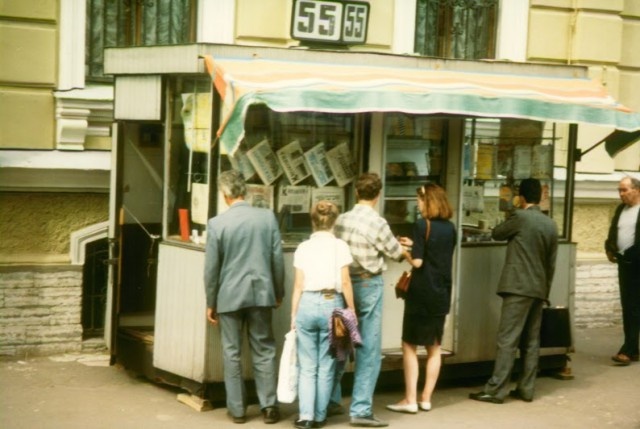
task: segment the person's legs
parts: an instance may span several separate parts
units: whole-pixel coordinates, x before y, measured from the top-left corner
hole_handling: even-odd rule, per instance
[[[523,365],[522,372],[518,380],[517,386],[517,390],[521,398],[525,400],[530,400],[533,398],[535,386],[535,380],[537,373],[539,357],[540,339],[540,327],[544,302],[541,300],[533,300],[528,315],[523,332],[521,343],[521,357]]]
[[[420,402],[431,404],[431,397],[438,379],[441,366],[441,346],[437,344],[430,346],[426,346],[428,355],[427,356],[425,378],[425,385],[421,395]]]
[[[241,312],[219,313],[218,316],[223,354],[223,367],[226,396],[226,403],[229,414],[235,417],[241,417],[245,415],[246,405],[246,393],[244,381],[242,377],[241,358],[240,354],[242,342],[242,338],[243,316]]]
[[[277,372],[276,345],[272,328],[272,309],[268,307],[256,307],[247,311],[249,344],[252,352],[252,357],[253,373],[258,397],[261,409],[277,406],[277,380],[276,376]]]
[[[318,333],[316,318],[317,320],[317,307],[319,294],[313,293],[303,293],[300,300],[296,320],[297,353],[299,370],[298,389],[299,420],[306,420],[310,421],[314,420],[316,397],[316,389],[318,378]]]
[[[622,309],[624,338],[624,343],[619,352],[631,357],[639,355],[640,316],[640,266],[624,260],[620,260],[618,264],[620,297]]]
[[[350,417],[361,417],[373,415],[373,396],[381,365],[381,330],[383,283],[381,275],[367,279],[362,279],[358,277],[352,277],[353,289],[362,341],[362,346],[356,350],[354,381],[350,411]]]
[[[403,365],[405,385],[405,396],[404,400],[400,401],[399,404],[416,404],[417,400],[417,385],[419,373],[419,366],[417,354],[417,346],[403,341],[402,343],[403,357]]]
[[[533,299],[514,295],[504,295],[503,300],[501,314],[498,330],[497,339],[497,350],[493,373],[491,377],[485,385],[484,392],[493,396],[501,400],[508,394],[508,384],[510,380],[517,349],[525,322]]]

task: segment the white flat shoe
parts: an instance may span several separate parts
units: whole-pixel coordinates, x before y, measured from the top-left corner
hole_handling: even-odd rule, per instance
[[[425,411],[430,411],[431,409],[431,403],[429,402],[419,402],[418,405],[419,409]]]
[[[418,404],[390,404],[392,405],[387,405],[386,408],[391,411],[402,413],[415,414],[418,412]]]

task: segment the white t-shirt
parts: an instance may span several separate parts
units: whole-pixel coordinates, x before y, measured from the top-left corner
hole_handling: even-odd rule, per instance
[[[305,241],[299,245],[294,254],[294,259],[293,263],[294,267],[302,270],[304,274],[304,280],[303,291],[313,291],[325,289],[335,289],[339,292],[342,292],[341,271],[342,267],[347,266],[353,261],[349,248],[346,242],[335,237],[332,233],[325,231],[319,231],[311,235],[309,240]]]
[[[638,215],[640,210],[640,204],[630,207],[624,207],[620,215],[618,223],[617,245],[619,253],[622,253],[633,245],[635,240],[635,235],[636,223],[638,219]]]

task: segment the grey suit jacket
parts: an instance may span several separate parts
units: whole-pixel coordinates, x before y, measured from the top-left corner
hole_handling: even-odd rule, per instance
[[[553,220],[541,212],[538,206],[533,206],[525,210],[517,210],[503,223],[495,227],[492,233],[492,237],[497,240],[508,240],[506,260],[501,276],[497,291],[499,295],[512,294],[547,300],[548,298],[555,269],[557,251],[558,235],[557,228]]]
[[[284,297],[284,265],[280,232],[274,215],[270,210],[252,207],[245,200],[235,203],[225,212],[209,220],[208,224],[205,261],[205,289],[208,308],[214,308],[219,313],[231,312],[250,307],[272,307]]]

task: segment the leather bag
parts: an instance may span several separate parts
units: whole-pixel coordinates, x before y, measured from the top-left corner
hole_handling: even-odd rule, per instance
[[[395,286],[395,292],[396,298],[404,299],[406,298],[411,281],[412,271],[403,271]],[[425,236],[425,243],[427,242],[430,236],[431,223],[429,219],[426,219],[427,228]],[[426,258],[426,248],[425,250],[425,260]]]

